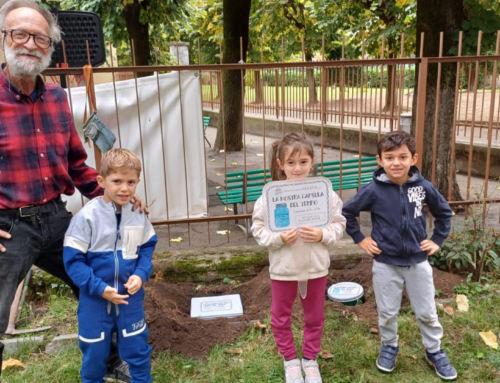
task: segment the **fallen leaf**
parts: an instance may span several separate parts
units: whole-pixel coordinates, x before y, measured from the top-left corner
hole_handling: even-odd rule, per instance
[[[379,329],[376,327],[372,327],[368,330],[373,334],[379,334]]]
[[[219,189],[221,188],[221,186],[217,186],[214,188]]]
[[[177,237],[179,238],[171,239],[169,240],[172,242],[180,243],[183,239],[182,237],[181,237]]]
[[[256,156],[261,157],[263,157],[265,155],[261,153],[257,153]]]
[[[243,354],[243,349],[241,348],[233,348],[226,350],[226,353],[234,355],[239,355]]]
[[[225,174],[221,173],[217,173],[217,176],[222,176]]]
[[[498,344],[496,335],[490,330],[491,331],[485,332],[479,332],[479,333],[485,344],[491,348],[496,349],[498,349]]]
[[[354,314],[352,317],[352,318],[354,321],[358,321],[358,317]]]
[[[438,308],[443,309],[444,311],[444,307],[442,303],[437,303]]]
[[[233,167],[234,166],[237,165],[237,162],[232,162]]]
[[[463,312],[468,312],[469,308],[469,305],[468,300],[466,296],[462,294],[458,294],[456,298],[457,307],[458,311]]]
[[[413,354],[410,356],[415,360],[417,360],[417,356]]]
[[[198,285],[195,290],[196,291],[198,291],[202,289],[202,285]]]
[[[3,371],[7,369],[18,368],[23,368],[25,367],[23,363],[22,364],[19,360],[13,359],[12,358],[8,360],[3,362],[2,365],[1,370]]]
[[[227,230],[223,230],[221,231],[217,231],[217,234],[222,235],[226,235],[231,232]]]
[[[211,162],[215,162],[217,160],[215,159],[211,159]]]
[[[218,152],[220,153],[224,153],[224,150],[223,149]]]
[[[323,360],[324,358],[325,360],[334,358],[334,355],[330,352],[326,350],[322,350],[320,354]]]
[[[233,209],[231,208],[225,207],[225,211],[233,211]]]
[[[257,320],[255,321],[254,322],[253,328],[254,327],[256,329],[267,329],[267,325],[261,323],[261,322]]]
[[[155,283],[156,282],[161,281],[165,280],[164,279],[163,275],[161,271],[157,272],[154,278]]]
[[[447,305],[444,306],[444,310],[448,315],[452,315],[454,314],[454,310],[451,306]]]

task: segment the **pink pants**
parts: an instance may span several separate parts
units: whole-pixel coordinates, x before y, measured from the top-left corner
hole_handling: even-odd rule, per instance
[[[297,295],[298,285],[298,281],[286,281],[272,280],[272,296],[271,319],[271,325],[279,353],[287,360],[293,359],[297,357],[297,353],[291,328],[291,314],[294,301]],[[327,276],[310,280],[308,282],[307,295],[305,299],[301,298],[305,319],[303,349],[303,357],[309,359],[315,359],[321,349],[321,339],[325,320],[324,311],[324,305]]]

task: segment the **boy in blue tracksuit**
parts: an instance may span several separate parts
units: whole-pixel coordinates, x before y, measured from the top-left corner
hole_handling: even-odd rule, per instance
[[[434,298],[435,292],[432,270],[427,258],[439,250],[450,231],[452,212],[447,202],[429,181],[425,180],[416,166],[418,156],[415,152],[415,141],[409,134],[399,131],[386,134],[379,142],[377,160],[381,168],[374,172],[373,182],[361,188],[355,197],[343,206],[343,214],[347,221],[346,231],[361,248],[374,258],[373,273],[373,284],[379,318],[379,327],[382,343],[376,365],[380,372],[389,373],[393,371],[399,350],[397,328],[404,284],[421,331],[427,359],[435,369],[438,376],[445,380],[454,380],[458,376],[446,353],[440,346],[443,331],[438,319]],[[361,211],[371,211],[372,230],[371,237],[366,237],[361,233],[357,218]],[[427,238],[425,217],[422,205],[426,203],[435,219],[434,233],[431,238]]]
[[[81,374],[83,383],[103,383],[106,372],[105,360],[108,356],[113,332],[117,332],[119,353],[122,359],[128,363],[133,383],[152,383],[150,357],[152,348],[147,344],[148,333],[143,305],[144,296],[143,283],[147,281],[152,271],[152,256],[157,240],[154,230],[146,215],[133,210],[129,200],[134,197],[141,170],[140,159],[133,153],[124,149],[115,149],[104,154],[98,183],[104,190],[104,195],[94,199],[85,205],[72,220],[65,237],[64,246],[64,262],[67,273],[80,289],[80,298],[78,310],[79,344],[83,354]]]

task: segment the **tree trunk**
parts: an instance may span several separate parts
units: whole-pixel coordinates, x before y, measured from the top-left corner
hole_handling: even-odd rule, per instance
[[[255,70],[257,71],[254,71],[255,93],[255,103],[260,105],[263,101],[263,92],[261,74],[259,70]]]
[[[244,115],[242,102],[244,95],[244,90],[242,87],[240,70],[223,71],[222,80],[223,90],[223,104],[220,109],[217,136],[214,145],[214,151],[218,151],[225,148],[226,151],[240,151],[243,147],[242,135],[243,131],[243,121]],[[240,61],[240,37],[243,37],[243,61],[246,61],[246,56],[248,44],[249,24],[249,20],[251,5],[251,0],[223,0],[223,33],[224,37],[223,52],[223,63],[236,63]],[[225,146],[223,127],[225,127]]]
[[[386,90],[385,97],[385,105],[382,110],[382,111],[386,112],[391,110],[391,98],[393,98],[392,102],[394,105],[394,110],[396,110],[397,103],[397,99],[395,89],[396,78],[395,69],[395,65],[387,65],[387,78],[385,90]],[[395,41],[391,38],[387,38],[387,47],[389,52],[393,52],[395,45]]]
[[[388,65],[387,68],[387,80],[385,90],[386,90],[385,97],[385,105],[382,110],[382,111],[387,112],[391,110],[391,102],[391,98],[395,90],[393,86],[394,66],[392,65]],[[394,105],[394,110],[397,104],[396,96],[392,101]]]
[[[419,50],[421,32],[425,32],[424,57],[437,57],[439,53],[439,34],[442,30],[444,34],[443,56],[447,56],[451,47],[457,43],[452,40],[455,31],[461,26],[463,18],[463,0],[417,0],[417,50]],[[435,186],[446,199],[448,195],[450,176],[451,146],[453,135],[453,120],[455,104],[456,63],[442,64],[441,79],[441,90],[439,110],[437,142],[439,150],[437,150],[436,161]],[[418,81],[427,81],[425,117],[425,124],[423,153],[418,153],[423,159],[422,172],[425,178],[431,180],[432,174],[433,148],[438,68],[438,64],[429,64],[428,69],[428,78],[424,79],[416,76],[413,104],[412,133],[415,133],[415,128],[418,94]],[[462,200],[455,172],[451,176],[453,185],[451,199],[455,201]]]
[[[309,94],[309,100],[308,104],[312,106],[316,105],[318,101],[316,88],[315,86],[314,69],[307,69],[306,71],[306,75],[307,83]],[[306,49],[305,54],[306,61],[312,61],[313,57],[311,51],[308,49]]]
[[[137,66],[145,66],[149,65],[150,54],[149,29],[149,25],[140,23],[140,16],[141,8],[146,9],[149,7],[149,0],[145,0],[140,3],[139,0],[134,0],[134,2],[126,5],[123,9],[123,13],[126,23],[129,38],[134,41],[135,61]],[[140,77],[152,75],[152,72],[138,72],[138,77]]]

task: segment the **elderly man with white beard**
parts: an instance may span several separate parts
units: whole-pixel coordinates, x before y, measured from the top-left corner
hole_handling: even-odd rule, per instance
[[[86,197],[90,199],[103,194],[97,183],[98,172],[85,164],[87,156],[73,122],[65,91],[56,85],[44,82],[39,74],[48,67],[55,44],[61,40],[61,30],[52,14],[31,0],[10,0],[0,8],[0,41],[6,62],[1,65],[0,78],[0,340],[7,329],[10,310],[17,287],[27,274],[33,264],[64,281],[78,297],[80,292],[65,272],[63,261],[63,240],[72,216],[61,199],[61,194],[72,195],[76,188]],[[111,367],[121,371],[121,380],[127,380],[128,369],[114,353],[115,345],[112,349],[110,359]],[[143,202],[135,195],[135,208],[141,205],[141,211],[145,210]],[[3,345],[0,341],[0,366],[2,359]]]

